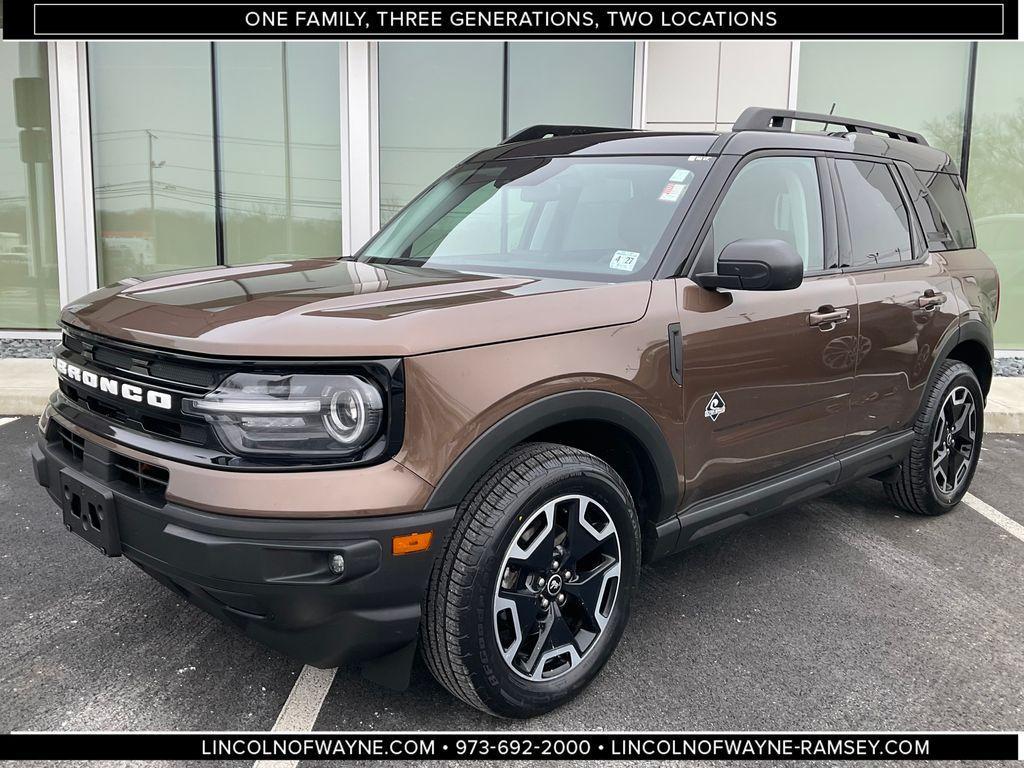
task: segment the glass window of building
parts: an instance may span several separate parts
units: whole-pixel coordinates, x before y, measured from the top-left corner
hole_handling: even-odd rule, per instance
[[[100,284],[108,284],[130,275],[216,264],[211,48],[207,42],[89,44],[90,105],[98,255]]]
[[[999,315],[995,330],[996,348],[1024,350],[1024,153],[1021,149],[1024,124],[1024,45],[980,43],[978,57],[967,188],[978,246],[986,251],[999,270],[1001,287]]]
[[[224,226],[224,258],[228,264],[308,257],[338,257],[341,253],[341,188],[339,54],[341,47],[336,42],[242,42],[217,44],[215,49],[222,211]]]
[[[45,43],[0,42],[0,86],[6,94],[0,102],[0,329],[50,329],[55,327],[60,306],[55,234],[47,52]]]
[[[634,67],[634,44],[630,42],[586,42],[570,43],[534,42],[513,42],[509,44],[508,111],[508,134],[535,124],[584,124],[629,128],[632,121]]]
[[[807,41],[800,44],[797,104],[800,110],[828,113],[834,104],[836,114],[889,124],[921,132],[931,144],[947,151],[957,162],[961,152],[970,50],[968,42],[925,41],[904,41],[897,43],[885,41]]]
[[[503,44],[490,42],[435,43],[431,42],[382,42],[378,46],[380,223],[386,223],[408,202],[448,169],[478,149],[501,141],[502,116]]]

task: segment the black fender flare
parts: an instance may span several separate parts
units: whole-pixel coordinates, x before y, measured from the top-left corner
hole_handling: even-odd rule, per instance
[[[945,337],[940,344],[927,379],[926,385],[922,390],[921,403],[937,377],[940,367],[949,357],[954,348],[966,341],[975,341],[981,344],[988,352],[990,359],[994,356],[994,344],[991,329],[980,320],[970,319],[961,322],[959,326]]]
[[[643,447],[654,469],[660,499],[654,514],[661,519],[675,514],[679,493],[677,469],[667,439],[651,415],[636,403],[621,395],[599,390],[574,390],[544,397],[505,416],[490,427],[462,452],[444,474],[428,500],[427,510],[459,505],[476,482],[506,451],[541,430],[575,421],[603,421],[624,429]]]

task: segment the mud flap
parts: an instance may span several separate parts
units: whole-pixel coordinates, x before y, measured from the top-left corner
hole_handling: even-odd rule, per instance
[[[408,689],[410,681],[412,665],[415,657],[418,641],[414,640],[384,656],[365,662],[361,665],[361,673],[364,678],[386,688],[396,691],[404,691]]]

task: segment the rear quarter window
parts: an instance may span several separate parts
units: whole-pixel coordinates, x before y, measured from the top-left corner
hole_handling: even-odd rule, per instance
[[[908,178],[917,211],[925,231],[929,247],[933,251],[975,248],[975,240],[960,178],[954,174],[920,171],[915,171],[912,179]]]

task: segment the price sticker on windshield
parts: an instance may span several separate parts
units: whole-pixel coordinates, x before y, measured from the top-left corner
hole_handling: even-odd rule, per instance
[[[687,188],[687,185],[671,181],[666,184],[659,198],[660,201],[677,202]]]

